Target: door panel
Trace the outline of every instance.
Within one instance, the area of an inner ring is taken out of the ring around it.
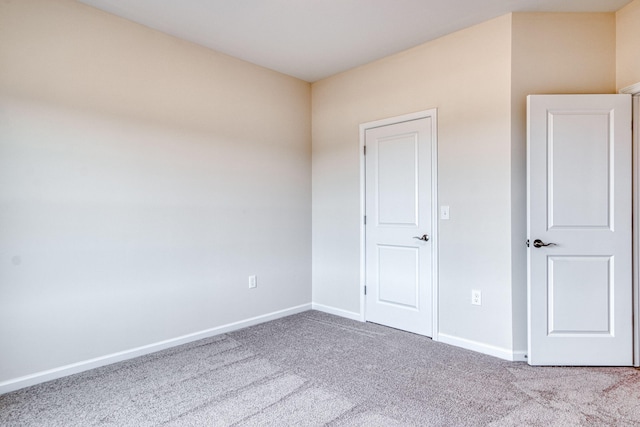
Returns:
[[[376,195],[378,202],[378,225],[398,225],[417,226],[417,209],[418,205],[417,192],[418,164],[417,160],[418,150],[418,132],[412,132],[404,135],[395,135],[388,137],[382,137],[376,140],[378,161]]]
[[[550,228],[554,229],[577,227],[581,228],[596,227],[609,227],[609,212],[612,206],[610,198],[609,184],[613,179],[610,162],[611,140],[607,134],[613,119],[611,111],[580,112],[548,111],[548,159],[550,166],[548,172],[548,203],[550,219]],[[574,143],[573,131],[577,129],[582,131],[580,144]]]
[[[613,297],[612,293],[611,266],[612,257],[548,256],[548,290],[549,323],[548,335],[557,336],[571,334],[611,334],[612,314],[610,303]]]
[[[431,117],[419,119],[365,130],[366,156],[365,160],[366,190],[366,270],[365,277],[367,294],[365,313],[365,320],[428,336],[432,336],[432,248],[431,241],[415,239],[432,232],[432,181],[431,172],[432,126]]]
[[[378,303],[382,303],[402,306],[402,308],[409,308],[418,309],[419,281],[419,252],[418,248],[412,247],[406,247],[378,245],[378,282],[377,280]]]
[[[529,363],[536,365],[631,365],[632,355],[631,163],[630,98],[626,95],[533,95],[528,97],[528,233],[531,244],[528,250],[529,338]]]

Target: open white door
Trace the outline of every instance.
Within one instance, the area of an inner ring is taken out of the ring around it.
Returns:
[[[528,360],[531,365],[576,365],[627,366],[632,364],[632,194],[631,99],[629,95],[530,95],[528,101],[528,233],[530,246],[528,250],[528,325],[529,339]]]
[[[366,292],[365,320],[428,336],[433,334],[432,262],[433,248],[432,156],[434,121],[434,112],[431,116],[408,121],[365,129],[366,159],[366,270],[365,274]]]

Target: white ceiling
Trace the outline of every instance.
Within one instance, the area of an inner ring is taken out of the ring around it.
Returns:
[[[77,0],[81,2],[161,31],[252,63],[312,82],[401,51],[458,30],[513,11],[572,12],[599,12],[616,11],[632,0]]]

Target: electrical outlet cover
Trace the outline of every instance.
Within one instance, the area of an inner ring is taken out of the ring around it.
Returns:
[[[477,290],[472,290],[471,304],[476,305],[481,305],[481,291]]]

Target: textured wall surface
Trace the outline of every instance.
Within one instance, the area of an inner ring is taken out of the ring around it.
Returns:
[[[190,44],[73,1],[61,0],[29,0],[0,3],[0,154],[0,382],[6,380],[158,342],[311,302],[310,84]],[[248,275],[258,275],[258,289],[248,290]]]
[[[440,222],[439,250],[440,254],[440,332],[505,348],[511,347],[510,313],[510,130],[511,16],[504,16],[433,41],[401,53],[312,84],[313,138],[313,301],[353,312],[359,311],[359,218],[360,183],[359,124],[375,120],[433,108],[438,108],[438,195],[440,204],[450,206],[452,219]],[[480,307],[470,305],[471,289],[482,289],[484,304]]]
[[[640,82],[640,0],[635,0],[616,13],[616,36],[617,76],[616,87],[620,89]]]

